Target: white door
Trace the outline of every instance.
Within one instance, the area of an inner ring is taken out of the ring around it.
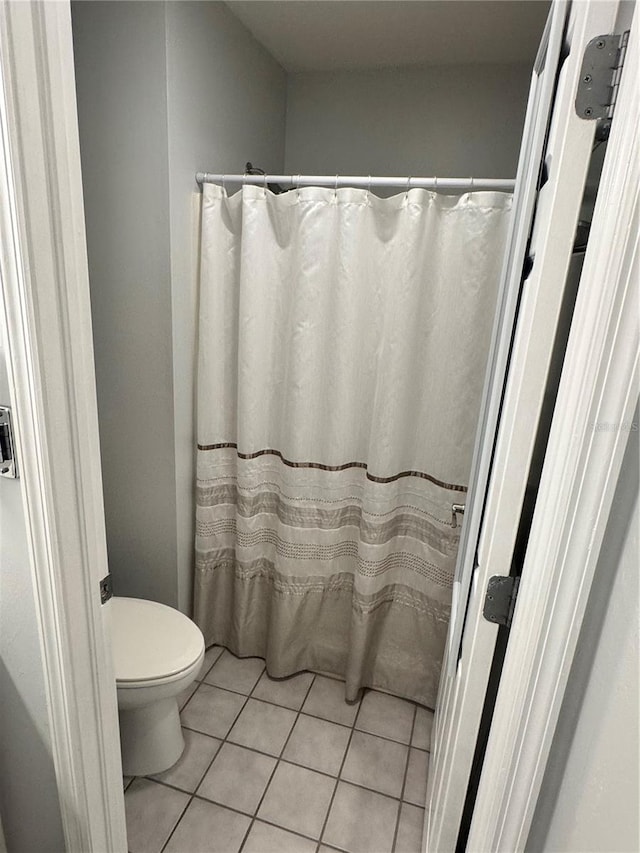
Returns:
[[[20,481],[0,481],[2,521],[1,572],[10,569],[16,581],[12,589],[3,588],[3,606],[10,608],[1,630],[15,622],[15,633],[3,642],[3,653],[25,653],[18,674],[33,695],[19,720],[9,721],[14,729],[31,724],[32,737],[26,738],[23,769],[10,780],[13,816],[20,814],[32,833],[39,827],[44,838],[17,845],[9,817],[2,818],[9,849],[58,849],[123,853],[126,843],[115,682],[111,658],[108,603],[102,607],[100,583],[107,571],[91,324],[69,3],[0,2],[0,292],[6,331],[7,378],[1,391],[10,395],[15,420]],[[39,743],[48,760],[34,761],[30,753]],[[43,788],[52,793],[41,813],[37,806]],[[29,774],[29,786],[16,784]]]
[[[449,637],[436,711],[426,818],[426,850],[430,853],[448,853],[457,847],[499,627],[487,621],[482,614],[488,577],[509,575],[537,429],[595,131],[595,122],[577,117],[574,105],[584,49],[593,37],[614,31],[618,2],[606,2],[553,5],[533,75],[518,172],[511,237],[503,275],[503,286],[481,417],[457,569]],[[525,255],[533,262],[521,289]],[[535,191],[540,174],[540,190]]]
[[[0,480],[0,751],[3,770],[0,774],[0,851],[5,850],[3,837],[11,850],[63,849],[64,844],[56,778],[51,753],[51,734],[45,683],[45,667],[41,649],[36,592],[32,581],[31,560],[20,479],[1,475]],[[10,408],[11,398],[6,362],[6,346],[0,309],[0,406]],[[4,450],[0,464],[0,471],[8,469],[6,436],[0,439]],[[3,411],[0,424],[6,424],[8,414]],[[39,815],[38,821],[31,818],[34,813]]]

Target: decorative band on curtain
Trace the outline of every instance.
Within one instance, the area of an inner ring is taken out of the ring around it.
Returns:
[[[346,698],[355,699],[361,687],[375,687],[434,706],[447,630],[459,529],[453,527],[451,505],[463,500],[470,466],[511,198],[499,192],[446,196],[418,189],[382,200],[363,190],[306,188],[279,195],[248,185],[229,199],[221,187],[203,186],[199,351],[195,615],[208,643],[227,645],[235,654],[263,656],[271,676],[283,677],[304,669],[338,675],[346,680]]]

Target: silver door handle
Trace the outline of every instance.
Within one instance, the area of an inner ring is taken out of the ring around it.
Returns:
[[[17,471],[13,433],[11,417],[11,412],[8,407],[0,406],[0,476],[8,478],[15,478],[18,476]]]

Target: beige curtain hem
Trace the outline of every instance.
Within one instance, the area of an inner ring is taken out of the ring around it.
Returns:
[[[346,701],[356,701],[363,687],[377,689],[414,701],[431,708],[435,705],[450,608],[404,585],[387,586],[373,597],[359,595],[354,589],[352,573],[337,573],[328,578],[300,578],[296,593],[292,593],[291,577],[286,578],[287,591],[279,587],[277,574],[243,577],[241,565],[224,564],[216,568],[196,569],[196,622],[204,633],[206,644],[222,645],[240,657],[263,657],[270,677],[283,678],[305,670],[332,675],[344,680]]]

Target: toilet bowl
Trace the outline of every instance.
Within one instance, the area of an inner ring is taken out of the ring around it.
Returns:
[[[179,720],[178,695],[193,682],[200,669],[204,656],[204,639],[200,630],[188,617],[171,607],[147,600],[114,596],[112,600],[112,642],[119,714],[123,773],[128,776],[160,773],[174,764],[182,754],[184,743]]]

